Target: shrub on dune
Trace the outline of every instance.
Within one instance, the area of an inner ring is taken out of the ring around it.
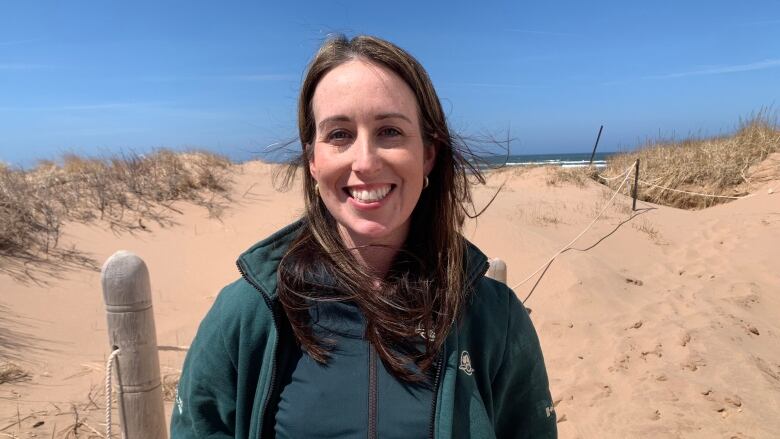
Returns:
[[[167,150],[159,150],[148,155],[126,154],[109,158],[87,158],[71,154],[63,156],[60,162],[42,161],[32,170],[15,169],[5,165],[0,166],[0,254],[11,255],[46,253],[57,244],[63,222],[68,220],[86,222],[98,219],[108,221],[111,226],[128,229],[142,226],[139,219],[148,218],[163,223],[165,219],[164,211],[172,209],[171,202],[185,200],[207,207],[212,215],[218,215],[223,207],[223,202],[229,200],[227,192],[230,186],[229,169],[231,162],[223,156],[200,151],[177,153]]]
[[[639,157],[640,161],[640,177],[645,183],[640,184],[639,198],[654,203],[689,209],[705,208],[718,203],[727,202],[729,198],[708,197],[677,192],[663,188],[668,188],[704,194],[736,197],[748,194],[750,189],[749,168],[767,159],[771,153],[780,152],[780,128],[764,109],[741,123],[737,131],[730,135],[699,139],[693,138],[677,142],[665,141],[650,143],[634,151],[611,156],[604,174],[619,175]],[[620,181],[612,181],[613,186]]]

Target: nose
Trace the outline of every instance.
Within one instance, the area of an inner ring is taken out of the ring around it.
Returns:
[[[368,136],[364,135],[358,137],[352,147],[354,151],[352,169],[356,173],[366,175],[372,175],[377,173],[381,170],[382,164],[382,160],[379,154],[378,146]]]

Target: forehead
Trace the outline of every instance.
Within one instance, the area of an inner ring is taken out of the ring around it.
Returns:
[[[336,67],[323,76],[316,88],[312,100],[312,108],[315,121],[334,116],[346,116],[351,119],[383,113],[397,112],[405,115],[412,120],[417,120],[417,103],[413,91],[398,75],[385,67],[362,60],[353,60]]]

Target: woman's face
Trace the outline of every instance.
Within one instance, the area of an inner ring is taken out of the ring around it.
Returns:
[[[318,184],[319,193],[326,207],[336,220],[342,237],[348,246],[372,243],[396,246],[402,245],[408,233],[410,217],[423,189],[423,180],[432,168],[435,156],[434,148],[423,144],[415,96],[409,86],[398,76],[390,70],[362,60],[354,60],[341,65],[328,72],[319,82],[312,99],[312,108],[316,129],[313,150],[309,165],[311,174]]]

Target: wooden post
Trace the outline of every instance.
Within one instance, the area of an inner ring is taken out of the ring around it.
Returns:
[[[119,392],[117,396],[120,414],[121,430],[125,439],[167,439],[167,423],[165,419],[157,344],[148,269],[142,259],[130,252],[118,251],[107,260],[102,269],[101,279],[107,315],[109,340],[112,351],[117,348],[121,350],[116,359]]]
[[[632,208],[633,211],[636,211],[636,204],[638,193],[638,189],[639,171],[640,161],[638,157],[635,163],[635,176],[632,194],[633,201]]]
[[[599,130],[595,144],[590,159],[589,166],[592,166],[593,161],[596,151],[600,138],[603,129],[603,125],[601,125]]]
[[[505,262],[497,258],[489,260],[490,265],[488,270],[486,276],[503,283],[506,284],[507,280],[507,268]]]

